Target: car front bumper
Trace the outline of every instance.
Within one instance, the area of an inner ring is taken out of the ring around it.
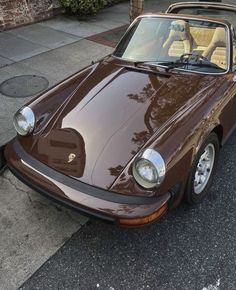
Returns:
[[[5,157],[9,170],[24,183],[35,190],[51,199],[83,214],[101,219],[108,222],[129,226],[138,226],[147,224],[161,217],[168,210],[168,204],[171,194],[168,192],[158,197],[145,197],[124,195],[99,188],[83,183],[75,179],[65,175],[55,170],[40,162],[27,153],[16,138],[9,143],[5,149]]]

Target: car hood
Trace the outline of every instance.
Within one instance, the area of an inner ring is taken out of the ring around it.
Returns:
[[[29,152],[36,158],[51,167],[67,175],[92,185],[103,188],[110,188],[113,183],[130,160],[159,128],[163,126],[169,119],[192,103],[194,98],[198,97],[197,92],[206,87],[210,80],[205,77],[195,74],[174,73],[169,75],[120,65],[116,60],[109,60],[99,63],[92,73],[88,75],[68,97],[66,102],[60,110],[55,113],[52,119],[40,133],[34,135],[34,141]]]

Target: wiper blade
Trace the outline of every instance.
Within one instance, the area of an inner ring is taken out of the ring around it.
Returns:
[[[205,68],[203,67],[209,68],[213,68],[223,70],[222,68],[215,64],[211,62],[206,58],[203,56],[195,54],[183,54],[180,58],[175,61],[159,61],[155,60],[151,61],[133,61],[133,63],[135,67],[144,66],[164,66],[167,72],[172,69],[180,67],[184,67],[188,68],[189,66],[196,67],[200,67]]]
[[[166,61],[168,62],[159,62],[158,65],[166,66],[167,71],[168,70],[179,67],[184,66],[188,66],[189,64],[189,63],[177,61],[175,62]]]
[[[133,62],[134,66],[136,66],[137,67],[141,65],[153,65],[151,64],[156,65],[159,63],[156,61],[135,61]]]
[[[169,70],[173,68],[177,68],[178,67],[191,65],[190,63],[186,62],[181,62],[178,60],[174,62],[172,61],[140,61],[133,62],[135,67],[146,65],[151,66],[149,65],[158,66],[164,66],[166,70]]]
[[[181,62],[177,61],[179,62],[161,61],[163,62],[157,61],[135,61],[137,62],[133,62],[135,67],[144,66],[164,66],[167,71],[170,69],[177,67],[179,67],[187,65],[187,63]]]
[[[122,64],[122,66],[124,66],[130,69],[139,69],[141,68],[145,70],[146,70],[148,66],[149,68],[147,69],[154,71],[152,67],[155,66],[156,68],[159,64],[158,62],[152,61],[138,61],[134,62],[131,63],[133,63],[132,65],[125,63],[127,64]],[[162,75],[170,75],[165,72],[161,70],[157,69],[155,69],[155,72]],[[146,65],[146,69],[145,67]],[[166,68],[165,69],[166,71]]]
[[[191,63],[189,62],[174,62],[167,64],[169,63],[163,63],[163,65],[167,65],[167,70],[174,69],[172,68],[185,67],[183,66],[187,67],[192,66],[192,67],[213,68],[224,70],[222,68],[215,64],[210,62],[210,61],[208,62]]]
[[[199,54],[193,53],[188,53],[181,55],[180,58],[168,66],[168,70],[169,69],[181,66],[187,66],[204,67],[208,67],[215,68],[223,70],[223,69],[214,63],[213,63],[205,57]]]

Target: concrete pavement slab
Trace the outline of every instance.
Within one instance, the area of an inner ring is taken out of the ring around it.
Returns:
[[[20,60],[28,58],[40,53],[47,51],[49,48],[31,42],[11,34],[7,32],[1,32],[0,35],[0,55],[9,59],[13,61],[20,61]]]
[[[75,232],[79,229],[81,225],[85,223],[87,219],[69,211],[54,205],[46,199],[35,193],[27,187],[22,184],[11,174],[7,171],[1,179],[0,186],[0,244],[0,289],[9,290],[16,289],[40,266],[52,255],[56,252],[59,247]]]
[[[42,22],[41,25],[45,26],[50,27],[56,30],[67,32],[67,33],[75,35],[79,37],[85,38],[90,36],[96,34],[112,29],[127,23],[127,21],[120,18],[114,17],[114,19],[112,18],[102,17],[98,16],[91,17],[86,21],[82,21],[77,18],[78,17],[72,16],[68,17],[64,16],[59,16],[53,19]],[[128,17],[128,13],[126,10],[125,19],[129,18]]]
[[[130,23],[129,22],[129,15],[128,13],[110,12],[107,16],[107,14],[108,13],[103,11],[96,16],[96,20],[98,21],[102,21],[102,19],[106,18],[107,25],[104,27],[107,27],[108,30],[122,25]],[[108,20],[111,22],[112,22],[113,25],[110,26]]]
[[[31,42],[45,47],[54,49],[55,48],[68,44],[78,41],[80,38],[76,36],[60,31],[55,30],[49,27],[43,26],[39,24],[31,24],[33,25],[26,26],[11,30],[8,33],[16,36]]]
[[[115,5],[113,5],[105,9],[101,10],[98,14],[98,15],[102,13],[110,14],[111,13],[116,13],[117,11],[117,17],[115,18],[119,18],[120,14],[129,15],[130,1],[128,0],[126,1],[121,2],[123,3],[119,3]],[[151,0],[145,0],[145,3],[149,1]],[[157,0],[153,0],[155,1]]]
[[[110,53],[111,53],[112,49],[102,45],[84,39],[68,46],[59,48],[55,50],[52,50],[46,54],[42,54],[30,59],[25,60],[24,63],[25,66],[32,67],[37,70],[43,73],[52,75],[53,77],[58,79],[58,74],[60,79],[63,79],[77,71],[87,65],[92,61],[100,58]]]
[[[90,61],[94,61],[99,59],[111,53],[114,49],[111,48],[100,44],[95,43],[91,41],[84,39],[80,41],[72,44],[68,46],[58,49],[58,51],[64,55],[72,55],[75,60],[79,63],[80,65],[81,61],[86,60],[88,64],[92,62]]]
[[[16,111],[25,103],[29,100],[29,98],[21,99],[13,99],[7,98],[1,94],[0,95],[0,104],[1,102],[0,111],[0,122],[1,126],[0,127],[0,146],[4,145],[5,144],[15,137],[16,133],[13,124],[13,116]]]
[[[14,129],[11,123],[12,123],[12,120],[9,120],[9,118],[5,118],[3,114],[3,118],[1,115],[0,119],[1,129],[0,127],[1,142],[1,146],[5,144],[11,140],[16,134]],[[1,110],[0,113],[2,113]]]
[[[104,27],[99,26],[99,24],[89,22],[85,22],[79,21],[76,17],[72,16],[68,17],[69,16],[58,16],[58,17],[42,22],[41,25],[44,26],[50,27],[56,30],[63,31],[70,34],[76,35],[76,36],[85,38],[86,37],[106,30],[108,30]]]
[[[8,65],[13,63],[13,61],[7,58],[0,56],[0,68],[1,68]]]
[[[11,77],[11,75],[5,71],[2,70],[5,68],[1,68],[0,71],[0,84]]]
[[[116,27],[119,26],[129,23],[129,3],[127,2],[125,3],[119,4],[105,9],[98,13],[93,19],[94,22],[94,20],[99,23],[103,26],[106,27],[107,25],[109,30],[110,29],[115,28],[108,25],[110,21],[114,22],[115,25],[116,23]]]

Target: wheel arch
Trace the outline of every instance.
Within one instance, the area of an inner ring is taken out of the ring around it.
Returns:
[[[201,133],[204,131],[204,133],[205,134],[200,134],[200,136],[193,152],[194,153],[192,157],[192,163],[195,158],[195,157],[202,145],[206,139],[211,133],[215,133],[217,136],[219,141],[220,149],[222,146],[224,130],[223,132],[223,126],[219,123],[215,123],[213,124],[212,124],[203,130],[202,129]]]
[[[218,136],[220,147],[222,147],[223,135],[224,131],[223,133],[223,126],[220,124],[219,124],[210,132],[212,133],[216,133],[217,137]]]

